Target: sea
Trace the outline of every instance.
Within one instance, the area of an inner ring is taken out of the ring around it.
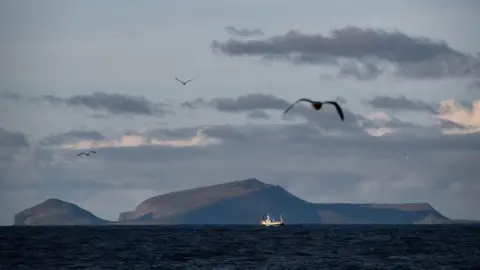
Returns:
[[[49,270],[62,269],[241,269],[433,269],[480,269],[480,225],[389,225],[381,226],[359,225],[332,226],[328,225],[288,225],[283,227],[271,228],[252,226],[114,226],[83,227],[79,226],[49,227],[0,227],[0,269],[12,270],[19,269]]]

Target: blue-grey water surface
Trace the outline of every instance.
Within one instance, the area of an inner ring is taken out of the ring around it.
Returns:
[[[256,226],[140,226],[58,227],[0,227],[0,269],[46,269],[50,270],[57,269],[480,269],[480,226],[462,225],[438,226],[440,225],[418,226],[288,226],[277,228],[263,228]]]

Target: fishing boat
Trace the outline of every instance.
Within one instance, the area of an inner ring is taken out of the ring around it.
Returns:
[[[271,226],[284,226],[284,222],[282,217],[280,214],[280,221],[276,221],[274,218],[270,218],[270,216],[268,213],[265,217],[265,219],[262,219],[260,222],[261,225],[264,226],[268,227]]]

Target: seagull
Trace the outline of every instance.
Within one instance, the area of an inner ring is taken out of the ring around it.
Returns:
[[[192,79],[190,79],[186,81],[183,81],[175,77],[175,79],[184,85],[185,85],[190,82],[194,80]]]
[[[321,109],[324,104],[330,104],[336,107],[336,109],[342,121],[344,121],[344,115],[342,109],[339,104],[335,101],[325,101],[323,102],[319,101],[315,101],[305,98],[301,98],[299,99],[291,105],[284,111],[284,115],[294,107],[297,103],[302,102],[302,101],[311,103],[312,108],[317,111]]]
[[[77,155],[78,156],[83,155],[81,154],[85,154],[87,156],[91,155],[89,154],[91,153],[95,153],[96,155],[96,152],[94,151],[90,151],[88,152],[82,152]]]

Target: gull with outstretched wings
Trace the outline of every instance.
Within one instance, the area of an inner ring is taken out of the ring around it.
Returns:
[[[96,154],[96,151],[90,151],[86,152],[82,152],[78,154],[77,155],[77,156],[84,155],[88,156],[92,153]]]
[[[344,114],[342,109],[339,104],[335,101],[322,101],[324,102],[318,101],[314,101],[310,99],[304,98],[300,98],[291,105],[284,111],[284,115],[289,111],[297,104],[301,102],[306,102],[310,103],[313,109],[317,111],[321,109],[322,108],[324,104],[329,104],[334,105],[342,121],[344,121]]]
[[[186,81],[183,81],[175,77],[176,80],[184,85],[185,85],[190,82],[194,80],[195,79],[190,79]]]

